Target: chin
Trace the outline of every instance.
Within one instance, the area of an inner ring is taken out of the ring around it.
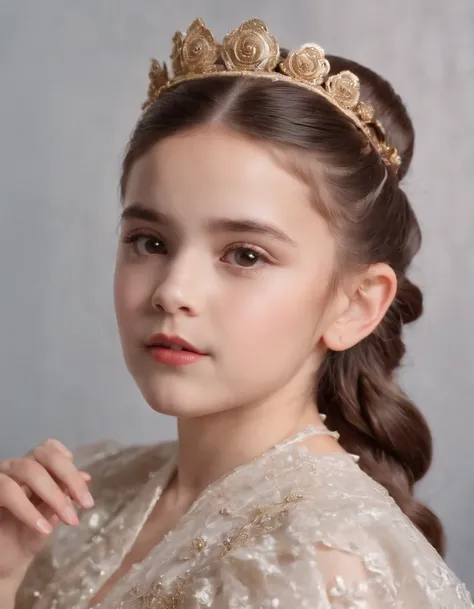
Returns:
[[[144,399],[153,410],[161,414],[181,418],[192,418],[204,416],[226,410],[226,400],[210,378],[209,371],[206,366],[176,367],[158,367],[148,354],[144,358],[142,352],[125,353],[125,363]]]
[[[193,418],[212,414],[221,409],[217,407],[212,408],[211,404],[216,401],[205,397],[206,392],[200,387],[186,379],[179,378],[169,379],[147,379],[135,379],[144,398],[150,407],[155,411],[161,414],[181,418]]]

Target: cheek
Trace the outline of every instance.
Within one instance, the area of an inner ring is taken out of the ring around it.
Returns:
[[[137,265],[125,264],[118,257],[114,275],[114,300],[116,313],[119,324],[138,311],[150,297],[150,283],[144,268],[141,268]]]
[[[270,286],[261,286],[250,293],[247,298],[239,299],[234,311],[236,320],[237,340],[252,352],[261,354],[262,350],[268,351],[270,357],[275,350],[291,350],[291,344],[297,349],[312,344],[324,311],[324,291],[321,283],[321,289],[315,286],[315,281],[291,281],[284,285]]]

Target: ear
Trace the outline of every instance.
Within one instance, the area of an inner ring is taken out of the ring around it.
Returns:
[[[341,351],[350,348],[368,336],[380,323],[395,297],[397,289],[397,278],[392,268],[386,264],[380,263],[371,266],[362,276],[358,276],[352,287],[350,295],[341,300],[342,308],[336,319],[326,330],[323,334],[322,339],[327,348],[334,351]]]

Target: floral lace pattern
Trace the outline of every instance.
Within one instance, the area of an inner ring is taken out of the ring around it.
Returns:
[[[322,432],[321,428],[310,427],[219,480],[205,490],[172,532],[165,536],[148,557],[118,583],[98,609],[284,609],[291,607],[318,609],[378,609],[418,607],[438,609],[474,609],[470,595],[431,546],[404,515],[385,490],[361,471],[353,457],[345,454],[314,455],[298,443],[307,436]],[[93,513],[84,514],[77,530],[59,529],[50,547],[35,561],[18,596],[17,609],[88,609],[92,598],[116,570],[134,542],[172,472],[176,456],[175,442],[155,447],[137,447],[98,452],[89,467],[95,486],[96,508]]]

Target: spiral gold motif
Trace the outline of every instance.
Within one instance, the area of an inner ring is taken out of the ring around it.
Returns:
[[[220,45],[199,17],[191,25],[185,35],[178,32],[173,37],[172,59],[173,75],[169,76],[166,65],[153,60],[150,68],[148,95],[142,109],[146,108],[152,104],[168,89],[179,85],[183,82],[218,76],[243,76],[288,81],[322,96],[341,111],[358,129],[364,133],[385,162],[397,171],[401,163],[399,152],[388,143],[383,126],[376,119],[374,109],[368,102],[360,101],[361,91],[359,78],[349,70],[330,76],[330,66],[322,48],[311,42],[289,52],[285,59],[281,58],[278,41],[270,33],[264,22],[258,19],[248,20],[226,36]]]
[[[196,19],[190,27],[182,43],[181,53],[178,52],[178,58],[180,55],[181,65],[186,73],[197,74],[214,71],[216,62],[218,57],[218,45],[212,33],[203,23],[200,19]]]
[[[329,77],[325,85],[328,92],[337,104],[346,109],[353,110],[359,102],[360,94],[360,82],[357,76],[351,72],[347,71],[343,71],[336,75]]]
[[[325,81],[329,73],[330,67],[329,63],[325,58],[323,49],[315,44],[309,43],[294,51],[290,52],[284,61],[280,63],[279,68],[285,74],[297,80],[303,81],[315,85],[320,85]]]
[[[257,71],[259,70],[271,72],[276,66],[279,59],[279,46],[277,40],[268,31],[265,25],[259,20],[254,19],[243,24],[237,29],[232,31],[223,39],[221,51],[221,56],[227,69],[229,70],[250,71]]]

